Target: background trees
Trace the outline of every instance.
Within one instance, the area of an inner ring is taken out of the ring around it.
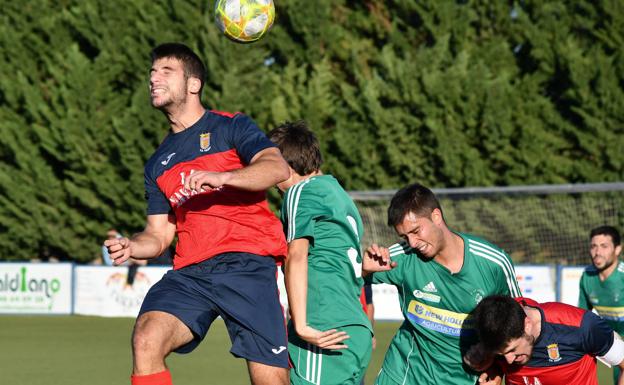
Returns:
[[[396,188],[415,179],[434,187],[445,187],[588,182],[622,180],[624,163],[624,64],[621,47],[624,42],[624,13],[622,1],[543,1],[277,0],[277,24],[262,42],[240,46],[222,37],[212,22],[212,2],[192,0],[146,1],[63,0],[30,0],[5,4],[0,20],[0,240],[1,258],[8,259],[54,256],[86,262],[97,255],[106,226],[116,226],[129,233],[140,230],[144,219],[142,164],[166,134],[164,119],[148,105],[147,86],[150,48],[164,41],[181,41],[195,48],[205,60],[209,71],[204,99],[209,108],[246,112],[267,130],[285,120],[306,119],[320,138],[326,160],[325,170],[336,175],[348,189]]]

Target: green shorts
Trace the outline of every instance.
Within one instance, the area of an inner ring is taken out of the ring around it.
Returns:
[[[288,348],[292,367],[290,371],[290,383],[294,385],[307,385],[311,384],[322,385],[359,385],[361,380],[364,376],[371,357],[372,347],[372,334],[367,327],[360,325],[351,325],[335,329],[347,332],[350,338],[344,342],[349,348],[338,350],[324,350],[302,340],[290,331]]]
[[[385,373],[382,368],[378,374],[376,379],[374,383],[376,385],[402,385],[402,384],[396,381],[391,377]]]

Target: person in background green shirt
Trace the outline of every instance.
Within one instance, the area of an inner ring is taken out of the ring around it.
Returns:
[[[590,253],[593,265],[587,267],[582,276],[580,281],[579,302],[578,306],[583,309],[594,310],[621,336],[624,332],[624,263],[618,259],[622,249],[620,235],[616,228],[609,226],[600,226],[590,231]],[[614,366],[613,383],[617,383],[620,369]]]
[[[446,224],[439,202],[431,190],[419,184],[413,184],[398,191],[392,199],[388,212],[388,225],[393,227],[404,242],[386,248],[373,244],[364,253],[363,274],[367,282],[392,284],[397,287],[400,303],[405,320],[392,340],[377,378],[376,385],[418,384],[423,385],[451,384],[456,385],[475,385],[480,373],[473,372],[463,364],[463,355],[467,357],[467,362],[481,362],[487,358],[481,356],[476,341],[476,332],[468,315],[484,297],[494,294],[521,297],[512,261],[508,255],[495,245],[474,236],[453,231]],[[501,377],[491,373],[482,373],[480,380],[489,383],[501,383]]]
[[[291,316],[288,335],[289,343],[288,349],[292,368],[290,374],[291,384],[310,385],[359,385],[369,364],[372,348],[372,326],[360,303],[360,294],[364,283],[360,273],[362,262],[360,240],[363,233],[363,224],[355,204],[333,176],[323,174],[320,169],[322,159],[318,141],[302,120],[294,123],[286,123],[270,132],[268,136],[278,147],[289,165],[290,177],[276,186],[284,193],[281,217],[288,244],[288,255],[285,265],[285,280]]]

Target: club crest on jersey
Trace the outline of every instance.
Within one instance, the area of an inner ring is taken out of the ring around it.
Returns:
[[[555,343],[547,345],[547,350],[550,363],[551,362],[557,362],[561,360],[561,357],[559,352],[558,345],[557,343]]]
[[[205,152],[209,151],[211,147],[210,144],[210,135],[212,135],[208,132],[204,132],[200,134],[200,150],[201,152]]]

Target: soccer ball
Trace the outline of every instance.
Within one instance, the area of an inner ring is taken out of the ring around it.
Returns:
[[[220,30],[229,38],[237,42],[243,43],[247,43],[256,41],[266,34],[272,25],[275,17],[275,10],[273,0],[216,0],[215,5],[215,15],[216,23]]]

